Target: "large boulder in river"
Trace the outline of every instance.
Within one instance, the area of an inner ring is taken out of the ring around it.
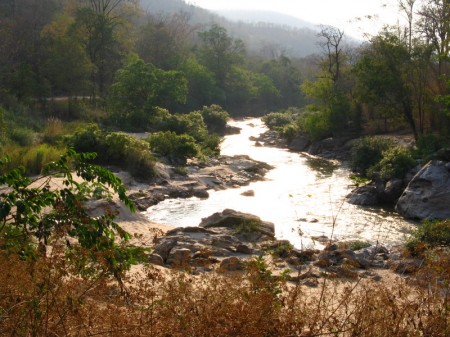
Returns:
[[[309,146],[311,142],[309,137],[305,134],[299,134],[293,138],[291,142],[289,142],[288,147],[290,150],[295,151],[305,151]]]
[[[353,205],[366,206],[374,206],[378,204],[378,191],[376,186],[369,185],[365,185],[359,187],[355,189],[347,195],[348,202]]]
[[[239,238],[249,241],[259,241],[263,239],[273,239],[275,235],[274,223],[262,221],[258,216],[229,209],[226,209],[221,212],[217,212],[206,218],[203,218],[199,226],[204,228],[221,227],[229,228],[234,230]]]
[[[398,201],[395,209],[404,216],[408,218],[425,219],[441,219],[450,218],[450,163],[439,161],[431,161],[422,168],[414,177],[410,182]]]

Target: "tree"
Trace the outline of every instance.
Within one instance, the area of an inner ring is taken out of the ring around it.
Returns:
[[[194,58],[190,57],[184,61],[180,68],[180,69],[184,74],[187,80],[188,91],[187,98],[186,107],[188,111],[196,110],[203,106],[212,104],[213,103],[220,103],[225,102],[225,95],[224,90],[218,87],[214,74],[205,66],[201,64]]]
[[[280,96],[277,103],[278,107],[286,108],[292,106],[302,105],[304,98],[299,88],[302,82],[302,78],[299,69],[293,65],[291,60],[286,55],[282,55],[277,59],[271,60],[262,64],[260,71],[271,79],[273,83],[280,93]]]
[[[4,91],[10,95],[14,96],[21,101],[26,101],[32,98],[44,98],[47,94],[47,84],[42,73],[43,50],[40,35],[42,28],[50,22],[53,16],[60,8],[60,4],[55,0],[25,0],[21,1],[16,1],[2,2],[2,10],[4,9],[0,15],[0,43],[2,50],[0,54],[0,84]]]
[[[91,72],[91,77],[92,85],[91,94],[95,104],[98,93],[102,98],[106,93],[107,86],[112,82],[115,71],[120,67],[122,56],[121,44],[118,37],[118,32],[119,28],[124,26],[126,21],[122,11],[123,7],[128,3],[136,2],[132,0],[81,0],[82,6],[77,10],[75,23],[73,25],[73,29],[83,44],[91,62],[94,66]]]
[[[321,30],[318,36],[321,40],[320,45],[325,51],[325,58],[323,62],[325,68],[328,73],[328,75],[333,82],[338,82],[341,76],[341,65],[343,62],[342,44],[342,40],[344,36],[344,32],[337,28],[329,26],[321,26]]]
[[[225,82],[227,75],[230,70],[232,65],[237,63],[242,60],[245,52],[245,48],[243,42],[240,40],[235,40],[228,35],[226,29],[218,25],[214,24],[209,30],[199,33],[199,36],[202,41],[202,45],[200,49],[200,59],[205,66],[215,74],[218,84],[221,85]]]
[[[148,21],[141,29],[138,35],[138,39],[136,45],[136,50],[139,55],[145,62],[154,64],[157,67],[165,70],[174,69],[179,69],[180,65],[185,61],[188,55],[188,43],[190,35],[192,34],[196,27],[189,24],[190,16],[186,13],[180,12],[167,17],[149,17]]]
[[[61,14],[50,24],[43,28],[41,35],[45,56],[42,64],[44,76],[49,82],[51,91],[50,96],[64,95],[69,97],[88,94],[89,76],[93,67],[85,50],[77,37],[69,33],[70,27],[74,19],[66,14]]]
[[[442,76],[448,77],[448,67],[450,47],[450,2],[446,0],[427,0],[419,11],[418,29],[426,40],[427,44],[431,45],[438,62],[437,73],[437,78],[442,80]],[[441,82],[441,94],[443,91],[445,86],[444,82]]]
[[[373,38],[370,45],[362,51],[360,59],[355,67],[355,72],[357,79],[359,94],[363,101],[371,104],[387,112],[395,113],[400,110],[404,119],[408,124],[416,139],[418,136],[415,120],[413,114],[413,109],[412,90],[408,75],[411,64],[410,56],[407,45],[401,41],[399,37],[385,31]]]
[[[157,107],[168,108],[172,102],[184,103],[186,98],[187,90],[187,84],[185,79],[183,73],[175,71],[165,71],[157,68],[150,64],[146,63],[136,55],[131,55],[125,67],[117,71],[116,78],[116,82],[112,84],[110,91],[109,102],[115,117],[115,123],[120,124],[124,122],[131,122],[136,127],[141,129],[147,126],[151,114]],[[132,121],[127,121],[130,117]]]
[[[344,32],[334,27],[326,26],[322,26],[318,35],[321,40],[321,44],[323,51],[318,77],[315,82],[307,81],[303,82],[301,89],[308,96],[314,100],[315,105],[309,108],[316,112],[310,115],[306,120],[309,125],[308,129],[314,129],[314,123],[318,123],[317,128],[321,130],[318,134],[325,137],[329,134],[338,134],[347,131],[352,123],[355,129],[360,126],[356,123],[351,122],[358,121],[352,108],[352,82],[350,79],[350,74],[347,55],[342,48]]]

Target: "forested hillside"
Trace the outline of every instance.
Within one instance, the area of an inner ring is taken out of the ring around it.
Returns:
[[[317,33],[318,28],[311,24],[288,16],[274,13],[263,12],[249,13],[246,16],[245,12],[211,12],[195,6],[187,4],[181,0],[141,0],[142,7],[150,13],[159,13],[172,14],[178,11],[183,11],[189,15],[191,23],[200,25],[204,27],[215,23],[227,29],[230,35],[235,38],[242,39],[245,43],[248,52],[252,55],[256,55],[268,58],[283,53],[290,57],[302,57],[319,52]],[[242,20],[243,17],[248,19]]]

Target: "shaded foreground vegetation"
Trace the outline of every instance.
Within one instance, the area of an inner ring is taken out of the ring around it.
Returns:
[[[50,256],[32,261],[24,261],[16,256],[11,257],[2,252],[0,256],[0,266],[5,272],[0,274],[1,293],[0,302],[0,334],[23,336],[256,336],[417,336],[448,336],[450,311],[448,300],[448,289],[440,290],[431,279],[428,287],[418,287],[407,284],[403,279],[395,282],[378,283],[361,280],[347,282],[326,280],[314,291],[286,283],[284,279],[275,277],[257,260],[250,262],[245,273],[233,276],[211,275],[193,276],[185,273],[173,272],[168,275],[146,265],[141,272],[130,274],[124,280],[126,285],[122,290],[111,280],[101,274],[94,278],[81,277],[73,274],[73,268],[61,257],[57,247]]]

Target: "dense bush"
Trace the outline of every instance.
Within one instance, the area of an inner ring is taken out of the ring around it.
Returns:
[[[77,130],[74,134],[66,137],[65,140],[66,144],[70,147],[72,147],[78,152],[95,152],[100,155],[104,152],[104,148],[102,146],[104,142],[104,133],[100,129],[97,124],[90,124],[81,129]]]
[[[272,112],[266,115],[262,118],[263,121],[269,129],[274,130],[278,130],[288,125],[289,124],[294,122],[294,118],[292,114],[292,113],[286,111],[282,111],[280,112]]]
[[[441,246],[442,247],[450,247],[450,220],[426,220],[413,231],[411,239],[408,241],[407,246],[408,250],[414,255],[421,255],[427,250]]]
[[[222,141],[221,137],[215,134],[210,134],[205,137],[205,139],[199,144],[201,147],[201,154],[207,156],[216,156],[220,154],[220,146]]]
[[[383,152],[394,146],[393,141],[388,139],[376,137],[364,137],[366,138],[359,139],[353,147],[352,152],[351,166],[352,170],[364,176],[367,176],[368,169],[380,162],[383,156]]]
[[[450,147],[450,139],[444,136],[435,134],[426,134],[420,136],[416,142],[416,148],[413,154],[418,158],[422,159],[423,162],[426,162],[431,159],[448,160],[448,158],[439,158],[439,157],[437,152],[441,149],[446,147]]]
[[[114,133],[106,133],[102,131],[94,124],[87,127],[66,138],[66,142],[69,147],[73,147],[77,152],[95,152],[98,154],[97,163],[115,165],[130,172],[134,177],[142,179],[148,179],[154,177],[156,174],[154,166],[156,161],[151,155],[148,143],[135,137],[120,132]]]
[[[15,126],[13,127],[8,129],[8,130],[7,134],[9,139],[14,143],[20,146],[31,146],[35,144],[37,139],[37,135],[36,134],[33,130],[26,127],[23,127]]]
[[[367,171],[367,175],[372,178],[375,172],[379,172],[381,179],[388,180],[395,178],[403,178],[407,173],[411,169],[416,165],[416,163],[412,156],[411,151],[402,146],[395,146],[382,152],[382,159],[378,163],[371,167]]]
[[[311,140],[316,141],[326,138],[331,136],[331,126],[326,112],[318,110],[309,110],[303,114],[300,118],[298,122],[301,130],[307,134]]]
[[[212,105],[208,107],[204,106],[200,112],[207,127],[210,133],[223,133],[225,130],[227,122],[230,118],[229,113],[222,109],[222,107],[218,105]]]
[[[163,156],[168,158],[172,163],[181,164],[185,164],[188,158],[191,158],[196,156],[200,153],[200,149],[195,140],[192,136],[185,134],[178,135],[174,132],[170,131],[160,132],[153,135],[148,139],[149,142],[153,151]]]

